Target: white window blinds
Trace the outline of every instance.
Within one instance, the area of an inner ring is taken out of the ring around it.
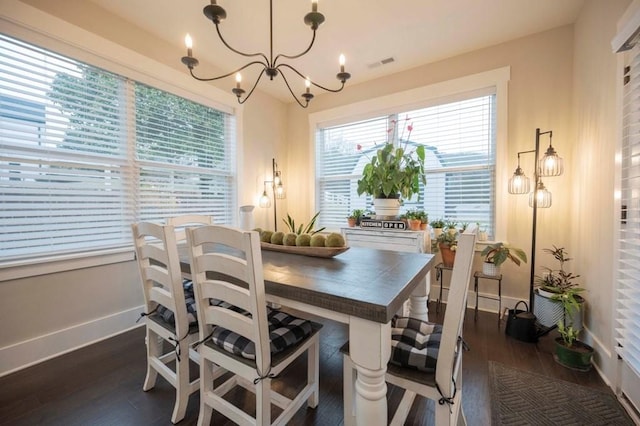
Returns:
[[[418,196],[404,202],[403,211],[410,208],[423,208],[429,215],[429,219],[445,218],[460,223],[479,223],[493,236],[495,203],[495,164],[496,132],[495,93],[480,96],[474,94],[465,99],[439,103],[429,107],[411,110],[363,121],[319,129],[316,136],[317,202],[321,214],[319,220],[320,226],[337,227],[344,226],[346,215],[355,208],[372,209],[372,200],[367,195],[357,196],[357,181],[360,177],[364,166],[380,146],[389,140],[397,144],[411,146],[424,145],[427,153],[425,163],[427,183]]]
[[[214,214],[217,223],[231,223],[235,206],[235,128],[233,116],[59,55],[0,34],[0,206],[0,257],[4,260],[88,251],[130,245],[130,223],[139,220],[158,220],[181,213],[199,213]]]
[[[640,51],[638,45],[627,55],[629,59],[624,78],[623,119],[623,137],[621,149],[621,195],[622,217],[620,228],[618,255],[618,262],[616,324],[616,338],[619,353],[623,360],[632,370],[636,376],[640,375],[640,210]]]

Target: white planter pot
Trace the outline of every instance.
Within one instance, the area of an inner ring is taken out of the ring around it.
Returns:
[[[557,300],[553,300],[551,297],[554,293],[548,292],[538,288],[534,294],[534,314],[540,324],[546,327],[551,327],[557,324],[559,321],[564,319],[565,325],[573,324],[574,329],[578,329],[579,330],[583,328],[583,322],[582,318],[584,309],[582,303],[579,310],[573,314],[573,318],[565,318],[564,310],[561,302]],[[544,295],[549,295],[548,297]]]
[[[434,238],[435,239],[436,239],[443,233],[443,229],[441,228],[433,228]]]
[[[375,198],[374,201],[374,207],[376,215],[376,218],[381,219],[394,219],[398,216],[400,208],[400,199],[385,199]]]
[[[483,262],[483,274],[485,275],[492,276],[496,276],[500,274],[500,267],[497,267],[494,263],[488,262]]]

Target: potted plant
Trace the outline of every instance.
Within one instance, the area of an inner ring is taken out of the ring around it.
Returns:
[[[446,231],[447,232],[451,234],[457,234],[458,231],[456,227],[457,227],[457,222],[452,220],[445,220],[444,227]]]
[[[562,306],[566,314],[563,320],[559,320],[557,324],[560,337],[555,339],[555,352],[554,359],[560,364],[566,367],[580,371],[588,371],[592,366],[591,361],[593,356],[594,350],[590,345],[578,340],[581,329],[574,327],[573,320],[577,311],[580,310],[583,299],[579,294],[582,290],[576,287],[572,287],[560,295],[554,296]]]
[[[480,254],[485,257],[483,265],[483,273],[486,275],[495,276],[500,274],[500,267],[507,259],[510,260],[518,266],[520,266],[521,261],[527,263],[527,258],[525,253],[522,249],[507,245],[501,242],[487,245]]]
[[[380,216],[397,216],[402,200],[409,199],[420,191],[420,183],[426,184],[424,168],[425,151],[424,146],[420,145],[411,150],[408,141],[412,128],[410,123],[407,127],[409,134],[402,145],[396,146],[390,141],[386,142],[370,159],[369,163],[364,166],[362,178],[358,180],[357,195],[365,193],[374,197],[375,210]],[[392,129],[388,133],[393,134]]]
[[[354,209],[349,215],[347,218],[348,222],[348,226],[351,227],[359,226],[361,218],[364,216],[365,212],[363,209]]]
[[[420,229],[421,221],[420,216],[417,210],[409,210],[401,217],[406,218],[409,229],[413,231],[419,231]]]
[[[542,251],[552,255],[559,263],[559,268],[555,269],[543,267],[545,273],[540,276],[536,276],[536,283],[537,288],[534,297],[534,312],[540,324],[546,327],[551,327],[568,314],[561,303],[561,299],[567,294],[574,294],[573,298],[577,301],[577,309],[571,312],[572,318],[570,322],[576,329],[582,329],[582,306],[584,299],[578,294],[584,290],[579,288],[576,280],[579,276],[567,271],[565,264],[571,260],[563,247],[558,248],[554,245],[552,249],[547,248]]]
[[[431,221],[429,225],[430,225],[434,232],[434,238],[436,239],[442,234],[445,224],[444,220],[442,218]]]
[[[442,232],[436,239],[439,250],[441,254],[443,264],[447,267],[452,267],[454,263],[455,259],[455,253],[457,249],[457,242],[458,236],[457,231],[453,233],[449,232]]]

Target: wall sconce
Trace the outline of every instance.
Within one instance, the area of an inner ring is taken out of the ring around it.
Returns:
[[[552,131],[541,132],[537,127],[536,132],[535,149],[527,151],[518,152],[518,165],[513,175],[509,180],[508,189],[509,193],[514,194],[529,194],[529,206],[533,208],[532,244],[531,253],[531,268],[529,296],[529,307],[533,313],[534,295],[535,259],[536,239],[537,208],[549,208],[552,203],[552,197],[542,181],[540,177],[560,176],[563,172],[563,159],[559,157],[551,143],[552,137]],[[530,192],[530,182],[528,177],[526,177],[520,166],[520,154],[535,153],[535,160],[534,181],[535,183],[534,190]],[[549,146],[542,159],[539,159],[540,137],[547,134],[549,135]]]
[[[282,180],[282,172],[279,170],[275,159],[272,159],[272,179],[264,181],[263,193],[259,200],[259,206],[262,208],[267,208],[271,207],[271,200],[267,191],[269,185],[274,195],[274,200],[273,204],[274,208],[274,231],[277,231],[277,212],[276,199],[286,199],[286,192]]]

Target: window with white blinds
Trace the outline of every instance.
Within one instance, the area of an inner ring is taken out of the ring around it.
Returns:
[[[346,216],[353,209],[373,209],[371,196],[357,194],[357,183],[364,167],[379,147],[388,141],[407,147],[423,145],[426,151],[425,165],[427,181],[419,195],[404,201],[403,211],[412,208],[422,208],[429,214],[429,221],[440,218],[460,223],[478,223],[494,236],[495,219],[496,97],[494,92],[480,96],[476,93],[465,99],[446,102],[422,108],[402,111],[382,117],[318,129],[316,137],[316,192],[320,226],[335,227],[344,226]]]
[[[622,359],[631,369],[637,378],[640,374],[640,209],[640,48],[637,44],[632,51],[625,54],[628,59],[624,77],[623,100],[623,126],[621,150],[621,176],[620,189],[622,212],[618,251],[616,310],[616,339],[618,346],[617,350]],[[626,390],[624,381],[629,377],[623,377],[622,391]]]
[[[130,224],[138,220],[159,220],[182,213],[214,214],[217,223],[231,223],[235,206],[235,125],[233,116],[20,41],[0,34],[0,244],[1,261],[88,251],[131,245]]]

